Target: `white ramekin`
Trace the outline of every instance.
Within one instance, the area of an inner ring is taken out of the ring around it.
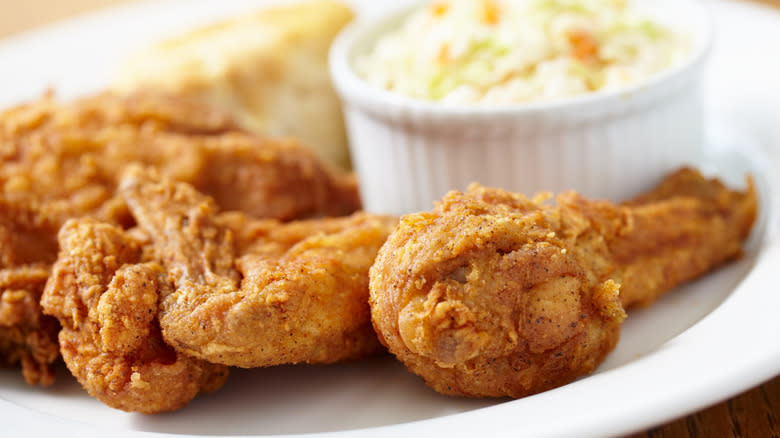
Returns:
[[[401,214],[430,209],[433,202],[452,189],[464,190],[471,181],[527,194],[576,190],[586,196],[616,201],[630,197],[650,187],[669,171],[682,165],[700,162],[704,142],[700,86],[703,68],[711,47],[712,33],[708,14],[692,0],[637,0],[633,4],[655,19],[691,36],[693,51],[686,61],[645,82],[618,90],[601,92],[548,102],[485,107],[445,105],[406,97],[370,85],[357,75],[353,68],[355,58],[370,49],[379,36],[396,27],[410,12],[409,8],[372,20],[357,20],[337,37],[330,51],[330,68],[335,87],[343,100],[353,162],[358,174],[362,199],[366,210],[379,213]]]

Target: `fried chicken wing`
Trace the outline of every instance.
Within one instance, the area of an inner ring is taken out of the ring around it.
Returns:
[[[58,318],[62,325],[59,337],[62,355],[67,367],[90,394],[109,406],[127,411],[155,413],[178,409],[186,404],[200,392],[218,389],[224,382],[228,372],[227,367],[208,363],[175,351],[163,341],[158,322],[158,308],[160,297],[169,294],[171,286],[164,269],[155,261],[146,261],[141,243],[116,226],[86,218],[67,221],[59,233],[60,253],[41,300],[45,312]]]
[[[437,391],[447,394],[480,397],[521,397],[562,385],[593,371],[617,343],[625,307],[649,303],[679,283],[690,280],[737,256],[756,216],[757,198],[751,182],[746,192],[731,191],[715,180],[708,180],[694,170],[684,169],[669,177],[656,191],[619,207],[604,201],[589,201],[572,192],[558,196],[556,205],[548,205],[541,196],[531,200],[521,195],[474,185],[465,193],[450,192],[432,211],[406,216],[382,248],[370,272],[370,300],[372,319],[381,341],[416,374]]]
[[[177,350],[212,362],[243,367],[253,367],[296,362],[326,363],[361,357],[376,351],[379,346],[370,323],[368,304],[368,270],[378,250],[396,223],[396,219],[360,213],[346,218],[330,218],[283,224],[273,221],[253,221],[234,213],[218,217],[214,203],[188,185],[159,179],[153,173],[136,168],[124,179],[120,190],[138,224],[151,237],[154,252],[173,280],[174,290],[162,296],[160,319],[164,339]]]
[[[50,96],[0,113],[0,270],[11,269],[10,274],[29,265],[38,266],[53,263],[57,254],[57,230],[70,218],[89,216],[131,227],[133,221],[124,203],[115,193],[123,169],[133,162],[153,166],[172,178],[189,182],[216,199],[221,208],[243,211],[253,216],[286,220],[311,216],[348,214],[360,207],[354,176],[337,173],[322,165],[308,149],[294,142],[265,139],[242,132],[221,112],[177,98],[155,94],[140,93],[125,97],[103,94],[63,105]],[[49,364],[57,357],[47,354],[55,340],[57,322],[36,312],[37,306],[32,304],[42,292],[42,284],[38,280],[6,290],[0,285],[3,300],[16,303],[0,314],[0,363],[12,365],[22,363],[29,383],[50,383],[53,372]],[[28,298],[19,299],[22,289]]]

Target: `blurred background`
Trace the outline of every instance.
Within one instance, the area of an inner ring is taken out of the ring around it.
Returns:
[[[123,3],[127,3],[132,0],[27,0],[23,1],[15,0],[0,0],[0,38],[29,28],[47,23],[82,12]],[[780,7],[780,0],[739,0],[743,1],[752,1]],[[262,4],[264,0],[258,0],[258,4]],[[158,1],[156,0],[143,0],[147,1]]]

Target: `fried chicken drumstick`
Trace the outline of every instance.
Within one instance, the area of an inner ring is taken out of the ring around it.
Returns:
[[[125,226],[134,224],[124,203],[115,193],[122,171],[132,162],[154,167],[163,174],[192,184],[199,190],[213,197],[221,209],[242,211],[253,216],[288,220],[313,216],[349,214],[360,207],[356,181],[351,175],[338,174],[323,166],[311,151],[295,142],[265,139],[244,133],[224,114],[207,107],[168,96],[141,93],[125,97],[103,94],[69,103],[60,103],[50,96],[0,113],[0,278],[15,278],[10,284],[0,282],[0,365],[21,365],[28,384],[51,384],[54,376],[51,364],[58,355],[52,353],[58,328],[55,319],[40,314],[38,302],[44,283],[38,276],[17,275],[27,269],[46,270],[57,256],[57,231],[70,218],[89,216]]]
[[[748,236],[756,215],[757,197],[751,181],[746,192],[731,191],[715,180],[708,180],[693,170],[684,169],[668,177],[655,191],[623,205],[587,200],[572,192],[557,196],[557,205],[546,205],[543,200],[474,185],[465,193],[450,192],[432,211],[406,216],[382,248],[370,272],[370,302],[373,322],[381,341],[414,372],[440,393],[479,397],[522,397],[562,385],[593,371],[617,343],[625,307],[648,304],[679,283],[695,278],[740,255],[742,242]]]
[[[273,221],[254,221],[235,213],[218,216],[213,202],[187,185],[157,178],[150,172],[135,168],[123,181],[120,190],[140,228],[150,236],[153,248],[174,283],[173,291],[162,294],[160,322],[164,339],[177,350],[216,363],[244,367],[254,367],[298,362],[327,363],[366,356],[380,347],[371,326],[368,305],[368,271],[379,248],[397,223],[397,219],[360,213],[344,218],[327,218],[283,224]]]

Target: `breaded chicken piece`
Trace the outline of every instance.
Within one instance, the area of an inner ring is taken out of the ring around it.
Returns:
[[[169,96],[153,94],[135,94],[122,98],[108,93],[64,104],[48,98],[0,113],[0,183],[4,194],[12,202],[26,201],[47,217],[59,219],[60,224],[68,218],[89,214],[106,219],[127,216],[122,204],[114,199],[115,189],[123,170],[132,162],[155,167],[164,175],[193,184],[200,191],[215,198],[220,207],[229,210],[241,210],[252,216],[287,220],[313,216],[335,216],[349,214],[360,207],[355,176],[335,172],[320,162],[308,148],[292,141],[273,140],[248,134],[238,129],[226,115],[211,108]]]
[[[306,148],[293,142],[266,139],[243,133],[224,113],[179,98],[154,94],[136,94],[125,97],[102,94],[70,103],[60,103],[50,96],[0,113],[0,269],[18,270],[29,264],[36,266],[53,263],[57,254],[57,231],[66,220],[87,215],[126,226],[132,225],[133,221],[123,201],[116,196],[116,186],[124,168],[135,162],[153,166],[168,176],[191,183],[217,200],[221,208],[244,211],[253,216],[287,220],[301,217],[348,214],[360,207],[354,176],[334,172],[324,165]],[[12,290],[0,289],[3,298],[15,303],[0,314],[0,363],[12,365],[23,362],[28,383],[50,383],[53,372],[47,361],[57,358],[49,354],[49,347],[55,343],[56,321],[35,312],[43,284],[36,280],[23,286],[18,280]],[[20,299],[20,291],[25,291],[27,298]]]
[[[449,192],[433,211],[405,216],[382,248],[370,272],[370,300],[372,319],[381,341],[416,374],[437,391],[447,394],[478,397],[522,397],[562,385],[593,371],[617,343],[625,307],[646,304],[683,281],[692,279],[738,256],[756,216],[757,200],[752,182],[746,192],[735,192],[686,168],[668,178],[657,191],[623,206],[584,199],[575,193],[561,194],[555,206],[545,203],[542,197],[530,199],[518,194],[472,185],[466,193]]]
[[[58,225],[48,222],[33,211],[8,201],[0,193],[0,366],[21,366],[24,378],[30,384],[48,385],[54,382],[53,362],[59,357],[57,338],[59,325],[56,319],[42,314],[39,303],[50,268],[56,257],[57,250],[56,235]]]
[[[39,302],[46,281],[49,275],[49,267],[42,265],[29,265],[25,266],[0,269],[0,366],[14,366],[21,365],[23,375],[28,384],[39,384],[45,386],[53,383],[55,377],[53,363],[59,356],[57,337],[59,325],[56,319],[42,314]]]
[[[397,219],[360,213],[344,218],[330,218],[283,224],[271,221],[252,221],[234,213],[220,217],[212,200],[197,192],[189,185],[159,178],[151,172],[135,168],[123,181],[120,191],[138,224],[151,238],[154,252],[168,272],[175,289],[162,296],[160,322],[164,339],[177,350],[216,363],[244,367],[255,367],[298,362],[327,363],[362,357],[377,351],[379,346],[370,323],[368,304],[368,270],[378,250],[396,223]]]
[[[59,337],[62,356],[69,370],[90,394],[113,408],[150,414],[178,409],[186,404],[200,392],[216,390],[223,384],[228,373],[227,367],[208,363],[175,351],[162,340],[157,316],[160,297],[170,293],[171,285],[164,270],[157,262],[145,261],[141,243],[117,226],[86,219],[68,220],[59,233],[60,253],[41,300],[45,312],[58,318],[62,326]]]

